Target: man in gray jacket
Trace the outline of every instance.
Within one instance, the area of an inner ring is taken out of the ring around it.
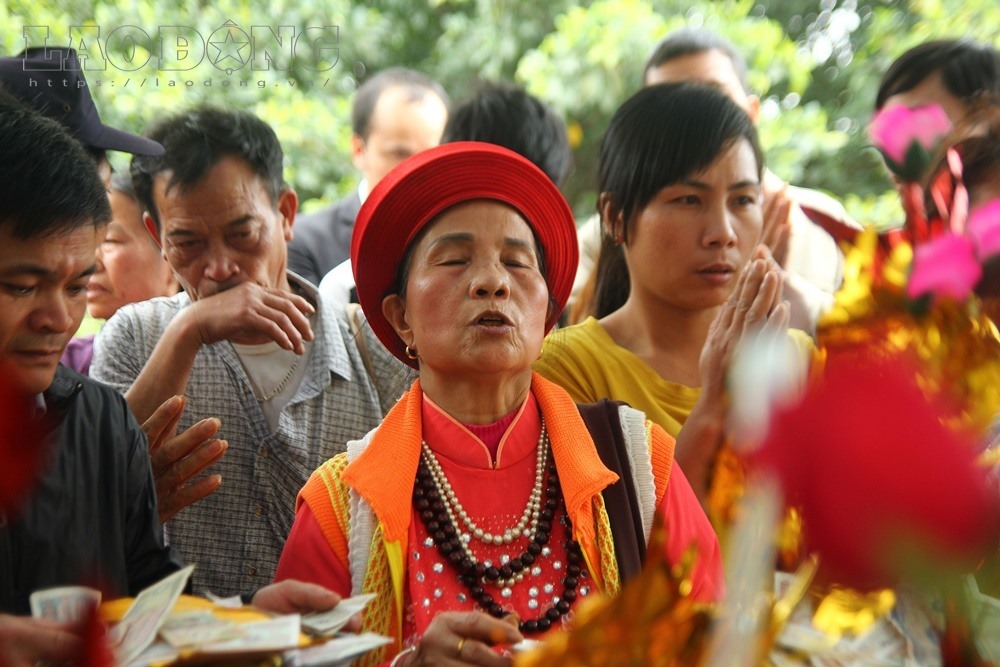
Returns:
[[[320,300],[314,286],[287,270],[287,243],[292,237],[298,197],[283,179],[283,153],[275,132],[262,120],[244,111],[202,107],[164,118],[148,134],[166,147],[163,157],[135,157],[130,170],[148,228],[156,235],[184,293],[123,307],[109,321],[96,339],[92,376],[122,391],[138,418],[145,419],[170,396],[185,394],[188,403],[179,428],[213,417],[222,421],[218,436],[229,443],[225,455],[212,469],[222,477],[219,489],[166,522],[167,539],[188,560],[199,564],[193,576],[194,590],[228,596],[270,583],[294,516],[295,497],[314,469],[374,427],[409,384],[412,374],[379,344],[368,328],[353,332],[342,308]]]
[[[80,627],[25,616],[32,591],[49,587],[84,584],[101,589],[107,598],[135,594],[182,566],[178,556],[163,541],[146,437],[121,395],[58,364],[60,356],[81,322],[86,306],[86,284],[95,267],[95,249],[112,214],[94,159],[58,123],[40,115],[0,88],[0,259],[0,566],[0,666],[71,662],[81,654]],[[284,582],[258,590],[253,603],[279,613],[325,610],[337,605],[339,597],[327,589],[299,582]]]

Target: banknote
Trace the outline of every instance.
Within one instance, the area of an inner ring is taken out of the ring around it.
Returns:
[[[372,650],[392,642],[391,638],[373,633],[363,633],[359,634],[343,634],[317,646],[300,649],[285,655],[286,664],[295,667],[329,667],[346,665],[352,660]]]
[[[220,607],[234,609],[241,608],[244,604],[242,599],[239,595],[227,597],[223,597],[216,595],[209,591],[205,591],[205,597],[212,602],[215,606]]]
[[[30,595],[29,600],[32,616],[36,618],[44,618],[63,623],[76,623],[82,620],[87,613],[101,602],[101,592],[90,588],[79,586],[67,586],[35,591]]]
[[[199,646],[197,652],[202,656],[284,651],[298,647],[301,624],[301,616],[297,614],[289,614],[265,620],[239,625],[240,636],[227,640]]]
[[[149,667],[152,665],[166,665],[172,663],[180,658],[180,651],[172,647],[164,641],[155,641],[148,647],[138,655],[129,663],[124,667]]]
[[[220,642],[241,636],[242,632],[236,623],[220,618],[210,611],[204,610],[178,614],[173,614],[167,617],[159,631],[159,636],[172,647],[178,648],[199,646],[203,644]]]
[[[345,626],[352,617],[362,611],[365,607],[375,596],[374,594],[364,594],[343,599],[337,606],[328,611],[312,613],[302,616],[302,629],[310,635],[327,637],[332,636]]]
[[[195,566],[188,566],[142,591],[137,597],[118,625],[113,628],[110,634],[112,640],[116,645],[115,651],[119,663],[127,664],[146,649],[156,637],[160,627],[181,594]]]

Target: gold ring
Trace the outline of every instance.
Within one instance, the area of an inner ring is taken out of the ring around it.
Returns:
[[[461,657],[462,651],[466,642],[466,638],[462,638],[458,643],[457,650],[457,654],[456,652],[457,657]]]

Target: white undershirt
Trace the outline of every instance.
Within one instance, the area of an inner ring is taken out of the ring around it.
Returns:
[[[318,290],[325,304],[335,304],[338,308],[351,303],[351,291],[355,286],[351,260],[349,258],[335,267],[321,279]]]
[[[305,353],[300,356],[291,351],[283,349],[275,342],[255,345],[232,344],[245,370],[267,420],[271,433],[276,432],[281,411],[294,396],[306,373],[312,346],[312,341],[304,341]],[[261,397],[268,395],[285,379],[297,359],[297,364],[288,381],[281,391],[267,400],[260,401]],[[310,325],[314,324],[311,316]]]

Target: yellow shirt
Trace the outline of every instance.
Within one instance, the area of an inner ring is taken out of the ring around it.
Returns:
[[[554,331],[545,339],[541,357],[534,367],[542,376],[562,386],[577,403],[592,403],[604,398],[622,401],[643,412],[672,436],[676,437],[700,395],[700,387],[692,387],[665,380],[635,354],[617,344],[595,318],[589,317],[582,323]]]
[[[676,437],[698,399],[700,388],[667,381],[635,354],[617,344],[595,318],[590,317],[581,323],[554,331],[545,339],[541,357],[533,366],[542,376],[562,386],[578,403],[590,403],[605,398],[622,401],[643,412],[672,436]],[[814,347],[808,335],[798,330],[790,330],[789,335],[804,359],[810,359]]]

